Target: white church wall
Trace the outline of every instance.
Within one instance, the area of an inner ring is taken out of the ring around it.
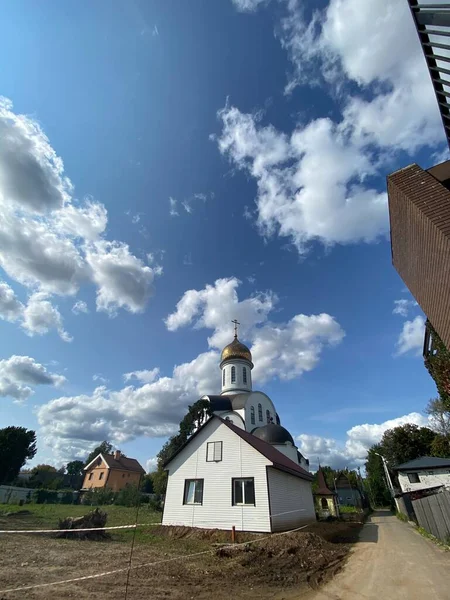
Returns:
[[[266,465],[271,464],[268,460],[217,419],[213,419],[169,464],[169,475],[163,517],[163,525],[180,525],[205,528],[231,529],[234,525],[237,530],[264,532],[270,532],[269,504],[266,471]],[[255,506],[232,506],[232,479],[236,477],[253,477],[255,486]],[[183,505],[185,479],[204,479],[203,505]],[[222,462],[206,462],[207,442],[223,441]]]
[[[268,477],[270,504],[270,508],[272,516],[272,532],[292,529],[316,520],[313,497],[310,482],[273,468],[268,468]]]
[[[219,413],[219,412],[215,413],[223,419],[227,420],[227,419],[231,421],[233,424],[241,429],[245,430],[245,428],[244,421],[242,417],[238,412],[239,411],[224,411]]]
[[[297,450],[297,448],[291,444],[274,444],[274,447],[297,464],[299,464]]]
[[[248,392],[252,390],[252,385],[251,370],[248,362],[243,360],[236,359],[232,359],[225,364],[222,368],[222,393],[229,394]],[[235,372],[235,381],[232,383],[232,378],[231,371],[234,366]],[[244,382],[244,367],[246,371],[246,382]]]
[[[246,430],[251,431],[257,427],[263,426],[267,424],[267,418],[266,411],[269,410],[270,416],[275,424],[276,418],[276,412],[273,403],[267,395],[261,392],[254,392],[249,395],[246,403],[245,418]],[[254,406],[255,416],[255,423],[251,423],[251,406]],[[261,404],[262,414],[262,421],[259,417],[259,404]]]

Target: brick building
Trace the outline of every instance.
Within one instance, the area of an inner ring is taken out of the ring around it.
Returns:
[[[450,160],[424,171],[418,164],[412,164],[389,175],[387,179],[391,233],[392,262],[394,266],[440,337],[448,350],[450,346]]]

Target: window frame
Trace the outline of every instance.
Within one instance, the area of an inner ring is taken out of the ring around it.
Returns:
[[[236,383],[236,368],[233,364],[233,366],[231,366],[231,383]]]
[[[258,403],[258,420],[259,422],[263,422],[263,413],[262,404],[260,403]]]
[[[223,459],[223,442],[221,441],[214,441],[210,442],[207,442],[206,455],[206,462],[221,462]],[[216,445],[219,445],[220,449],[220,458],[216,458]],[[209,454],[209,450],[210,446],[213,446],[213,449],[212,454],[213,458],[208,458]]]
[[[415,483],[421,483],[420,477],[418,473],[410,472],[411,473],[407,473],[407,475],[409,482],[410,483],[414,484]],[[411,479],[412,476],[414,480]]]
[[[232,491],[232,506],[256,506],[255,480],[254,477],[240,477],[236,478],[232,478],[231,493]],[[247,481],[251,481],[253,485],[253,502],[249,503],[245,502],[245,487],[244,483]],[[235,482],[242,482],[242,496],[243,502],[238,504],[235,500]]]
[[[226,380],[226,370],[224,367],[223,371],[222,380],[222,385],[225,386]]]
[[[104,474],[104,472],[103,471],[99,473],[99,480],[103,480]]]
[[[266,418],[267,424],[270,424],[271,423],[271,419],[270,410],[268,409],[266,409]]]
[[[193,479],[185,479],[184,486],[183,501],[183,505],[192,506],[198,506],[203,505],[204,485],[204,478],[195,478]],[[196,490],[196,484],[194,487],[194,495],[193,493],[194,501],[189,503],[187,500],[189,488],[189,484],[192,482],[201,482],[201,502],[195,502]]]
[[[93,479],[94,475],[94,474],[92,471],[90,474],[89,472],[88,481],[91,481]]]
[[[252,405],[250,408],[250,417],[251,423],[252,425],[256,425],[255,407]]]
[[[243,368],[243,384],[247,384],[247,371],[245,365]]]

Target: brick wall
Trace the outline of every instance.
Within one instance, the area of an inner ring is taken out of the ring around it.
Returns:
[[[391,235],[392,258],[394,266],[447,347],[450,348],[450,193],[433,175],[413,164],[392,174],[387,178],[388,188]]]

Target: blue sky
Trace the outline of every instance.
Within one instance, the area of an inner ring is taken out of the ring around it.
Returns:
[[[424,424],[423,408],[436,391],[420,357],[424,318],[391,264],[385,179],[388,173],[415,160],[425,168],[446,158],[444,137],[428,74],[404,1],[368,0],[363,13],[357,0],[305,3],[295,0],[192,0],[112,3],[100,0],[88,8],[77,2],[5,2],[0,36],[0,139],[0,347],[0,426],[22,425],[38,431],[38,462],[61,462],[86,455],[94,443],[106,438],[144,464],[152,460],[191,402],[220,388],[218,350],[232,338],[231,317],[242,321],[242,338],[253,348],[256,385],[271,396],[282,419],[307,457],[337,466],[362,464],[366,448],[389,426],[409,421]]]

